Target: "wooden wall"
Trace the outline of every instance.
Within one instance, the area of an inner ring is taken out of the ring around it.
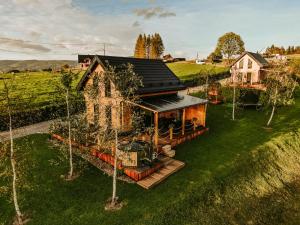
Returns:
[[[202,105],[199,105],[190,107],[185,109],[186,111],[185,116],[186,120],[190,120],[192,121],[195,117],[197,120],[197,122],[196,123],[205,127],[206,123],[206,104]]]

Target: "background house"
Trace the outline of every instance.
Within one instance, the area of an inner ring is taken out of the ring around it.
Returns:
[[[231,69],[231,81],[234,82],[239,82],[252,85],[252,84],[256,84],[261,82],[265,77],[265,72],[264,70],[269,64],[266,59],[263,58],[263,56],[257,53],[247,52],[245,52],[232,64]]]

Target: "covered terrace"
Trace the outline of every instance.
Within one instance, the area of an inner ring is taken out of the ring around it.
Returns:
[[[146,116],[154,128],[154,134],[153,141],[158,150],[162,146],[168,144],[174,146],[203,133],[206,129],[206,112],[208,100],[202,99],[188,95],[178,94],[174,94],[146,97],[142,98],[140,103],[137,106],[146,111]],[[142,139],[150,140],[150,137],[145,135]]]

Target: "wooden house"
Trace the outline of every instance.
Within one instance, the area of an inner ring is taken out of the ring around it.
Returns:
[[[255,86],[259,87],[261,83],[265,78],[265,68],[269,66],[269,64],[267,60],[263,58],[263,56],[257,53],[247,52],[246,52],[236,59],[236,61],[232,64],[231,69],[231,82],[238,83],[245,86],[251,87],[255,87]]]
[[[87,85],[93,85],[96,79],[103,76],[103,72],[110,66],[117,68],[122,65],[127,64],[133,65],[134,72],[141,76],[143,85],[138,89],[137,93],[140,98],[140,103],[136,107],[145,112],[145,120],[154,127],[154,134],[153,141],[158,149],[165,145],[171,145],[173,146],[203,133],[206,128],[206,110],[208,101],[206,100],[179,93],[186,88],[180,81],[176,75],[168,68],[162,60],[150,59],[142,59],[96,55],[88,57],[93,57],[89,66],[79,83],[77,89],[84,92],[86,105],[88,122],[91,124],[98,123],[101,125],[107,125],[118,128],[125,131],[130,131],[131,127],[131,110],[133,109],[123,102],[119,93],[112,81],[103,79],[105,84],[99,86],[99,93],[97,99],[91,99],[87,93]],[[176,121],[176,126],[172,127],[167,125],[172,121]],[[110,112],[111,118],[104,117],[106,112]],[[117,109],[120,113],[120,117],[114,116]],[[147,136],[142,137],[147,140]],[[82,58],[88,58],[84,55]]]

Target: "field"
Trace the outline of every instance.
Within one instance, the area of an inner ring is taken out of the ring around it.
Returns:
[[[66,60],[0,60],[0,71],[4,73],[14,70],[25,71],[38,71],[46,69],[58,69],[62,67],[63,65],[76,66],[77,62],[76,61]]]
[[[57,86],[59,85],[60,73],[55,73],[43,71],[44,72],[21,72],[15,74],[15,79],[12,83],[15,85],[15,89],[13,91],[13,95],[20,97],[19,103],[24,102],[30,102],[30,108],[37,108],[57,103],[62,97],[57,92]],[[0,74],[0,78],[10,78],[13,76],[10,74]],[[0,89],[3,89],[3,83],[4,82],[0,81]],[[75,87],[78,81],[77,79],[73,85]]]
[[[225,67],[218,66],[212,65],[206,64],[208,65],[199,65],[194,63],[184,62],[179,62],[175,63],[170,63],[166,65],[183,81],[190,80],[200,75],[200,76],[213,75],[223,74],[229,72],[229,69]]]
[[[57,89],[56,87],[59,83],[59,73],[55,73],[45,71],[41,72],[24,72],[16,73],[16,81],[15,79],[16,88],[14,91],[14,95],[21,95],[25,103],[27,98],[33,98],[30,104],[32,108],[37,108],[57,103],[60,98],[57,93]],[[200,74],[204,75],[208,74],[211,75],[223,73],[228,71],[226,68],[209,65],[200,65],[188,63],[173,63],[168,65],[170,68],[181,80],[185,81],[194,78],[196,74]],[[8,73],[0,74],[0,78],[9,78],[13,76]],[[81,76],[75,81],[73,86],[75,87]],[[0,89],[3,89],[3,84],[0,80]],[[84,71],[80,73],[83,75]]]
[[[58,148],[48,140],[48,135],[35,135],[20,139],[16,143],[18,155],[24,159],[23,171],[29,171],[23,176],[26,183],[19,191],[21,208],[31,219],[28,225],[66,225],[131,224],[164,225],[181,224],[205,225],[234,224],[249,224],[286,225],[299,224],[300,216],[300,183],[289,178],[299,172],[299,146],[300,108],[300,92],[298,92],[295,106],[280,108],[277,113],[271,131],[263,128],[268,116],[264,112],[252,110],[245,110],[239,111],[237,121],[231,121],[231,109],[229,103],[217,106],[209,106],[207,123],[210,129],[208,133],[194,140],[177,147],[176,158],[187,163],[184,168],[153,189],[147,191],[133,184],[118,182],[118,194],[126,205],[121,211],[113,212],[104,212],[104,205],[111,192],[112,179],[90,165],[83,171],[78,179],[72,182],[66,182],[59,177],[67,172],[67,161],[63,159]],[[14,214],[13,206],[9,198],[9,194],[4,192],[0,197],[0,224],[9,224]],[[0,178],[0,186],[4,184],[10,180]]]

